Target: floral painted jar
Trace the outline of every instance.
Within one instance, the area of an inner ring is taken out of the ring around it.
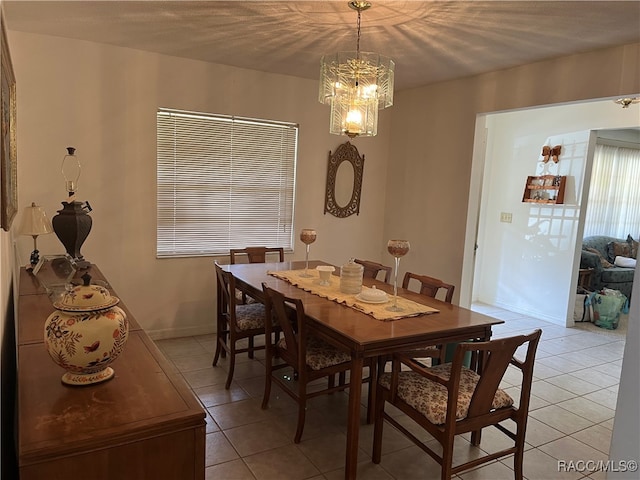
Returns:
[[[128,337],[129,325],[124,311],[117,306],[119,299],[111,295],[107,289],[99,285],[92,285],[89,273],[82,276],[84,283],[64,293],[61,299],[53,304],[56,309],[46,320],[44,331],[44,342],[50,356],[56,363],[67,371],[62,377],[62,382],[69,385],[89,385],[105,381],[113,377],[115,371],[109,366],[122,352]]]

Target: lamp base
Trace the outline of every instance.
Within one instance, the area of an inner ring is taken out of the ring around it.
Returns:
[[[62,202],[63,207],[52,220],[53,229],[59,239],[64,246],[67,254],[76,268],[86,268],[90,265],[81,254],[80,249],[90,232],[92,225],[92,220],[85,208],[85,204],[75,201],[70,202]]]
[[[35,267],[35,265],[37,265],[40,259],[39,254],[39,250],[35,249],[31,252],[30,259],[31,268]]]

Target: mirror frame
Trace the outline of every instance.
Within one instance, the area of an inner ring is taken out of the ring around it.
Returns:
[[[345,218],[354,214],[359,215],[360,203],[363,175],[365,157],[360,155],[356,147],[348,141],[339,146],[333,154],[329,151],[328,165],[325,196],[325,203],[324,214],[329,213],[339,218]],[[335,190],[337,173],[340,166],[345,161],[351,163],[354,171],[354,178],[351,198],[348,204],[343,207],[337,204]]]

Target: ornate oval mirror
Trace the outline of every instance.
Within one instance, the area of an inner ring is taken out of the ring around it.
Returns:
[[[329,152],[324,214],[328,212],[339,218],[345,218],[354,214],[359,214],[359,210],[364,163],[364,155],[360,156],[356,147],[348,141],[336,148],[335,153]]]

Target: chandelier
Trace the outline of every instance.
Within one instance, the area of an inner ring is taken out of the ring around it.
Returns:
[[[357,11],[357,36],[356,51],[340,52],[322,57],[320,77],[319,102],[331,105],[330,133],[339,135],[345,134],[351,138],[358,136],[373,136],[377,135],[378,110],[393,106],[394,68],[396,64],[389,58],[373,52],[360,52],[361,12],[371,7],[371,3],[367,1],[349,1],[348,6]]]

